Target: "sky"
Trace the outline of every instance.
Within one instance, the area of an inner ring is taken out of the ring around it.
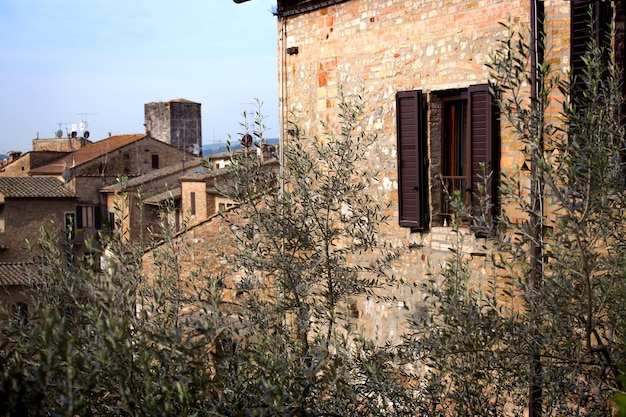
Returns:
[[[0,0],[0,154],[13,150],[25,152],[31,150],[33,138],[52,138],[58,130],[71,131],[71,126],[85,120],[92,142],[117,134],[144,133],[144,104],[182,98],[202,104],[203,144],[225,141],[228,134],[235,136],[241,131],[242,111],[253,112],[255,99],[260,100],[267,127],[266,138],[278,137],[278,103],[276,19],[271,12],[277,0],[255,0],[236,5],[232,0]]]

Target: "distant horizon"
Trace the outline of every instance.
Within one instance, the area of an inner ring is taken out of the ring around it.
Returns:
[[[212,147],[216,147],[221,146],[226,147],[229,141],[225,140],[208,143],[203,143],[201,148],[203,151],[203,155],[205,155],[205,149],[208,150]],[[8,159],[8,152],[20,152],[20,155],[22,155],[32,151],[32,147],[30,150],[26,151],[11,150],[1,153],[0,154],[0,160]],[[274,137],[272,138],[264,138],[267,143],[274,144],[278,144],[281,138],[277,137]],[[233,144],[232,148],[235,149],[242,147],[236,139],[231,142]],[[44,138],[40,137],[39,139],[57,139],[55,138]],[[97,140],[92,142],[98,142]],[[100,140],[107,139],[104,138]]]
[[[262,110],[270,133],[278,132],[277,21],[272,12],[276,0],[258,0],[237,4],[232,1],[210,2],[193,0],[185,3],[111,0],[106,2],[84,2],[77,0],[59,2],[38,2],[34,0],[0,0],[0,35],[9,41],[0,43],[0,107],[0,154],[10,151],[27,152],[32,149],[32,139],[53,138],[60,128],[65,136],[73,124],[86,123],[91,140],[99,140],[111,135],[143,133],[144,105],[151,102],[164,102],[181,98],[202,104],[204,143],[218,142],[238,133],[243,112],[253,114],[255,98],[264,102]]]

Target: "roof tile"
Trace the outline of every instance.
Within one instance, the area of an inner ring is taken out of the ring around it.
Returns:
[[[93,160],[106,154],[146,137],[146,134],[134,134],[130,135],[120,135],[114,136],[95,142],[88,144],[69,154],[49,164],[31,170],[31,174],[62,174],[65,169],[74,167]]]
[[[0,286],[8,287],[9,286],[23,286],[28,285],[30,282],[29,268],[34,264],[24,263],[0,263]]]
[[[66,189],[61,181],[55,178],[49,177],[0,177],[0,193],[6,198],[31,198],[35,197],[46,198],[67,198],[76,197],[73,193]]]

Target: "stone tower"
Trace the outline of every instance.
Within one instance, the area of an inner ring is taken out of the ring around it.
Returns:
[[[145,123],[146,133],[156,139],[181,149],[201,154],[202,142],[201,113],[201,104],[183,99],[176,99],[165,102],[153,102],[145,104]]]

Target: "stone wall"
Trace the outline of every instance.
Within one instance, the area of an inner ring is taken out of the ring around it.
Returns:
[[[191,150],[195,145],[199,150],[202,146],[201,104],[182,99],[165,102],[154,102],[145,104],[144,108],[146,132],[153,137],[161,141],[180,149]]]
[[[36,253],[36,246],[40,228],[50,221],[54,222],[54,226],[61,234],[65,227],[65,213],[71,213],[75,212],[76,203],[74,198],[45,199],[29,198],[12,199],[5,200],[2,210],[4,215],[4,229],[1,234],[4,241],[4,249],[0,249],[0,262],[26,262],[32,260]],[[27,239],[33,247],[33,251],[28,250]]]
[[[185,180],[181,181],[182,204],[181,209],[183,218],[188,220],[190,224],[195,224],[208,218],[209,214],[207,187],[206,183],[204,179],[200,179],[196,181],[190,180]],[[193,194],[193,200],[194,210],[192,210],[192,192]]]
[[[399,91],[421,89],[430,105],[438,91],[463,88],[489,82],[489,72],[486,66],[490,54],[507,33],[502,23],[529,26],[529,2],[520,0],[442,0],[438,1],[408,0],[402,1],[352,0],[314,11],[278,20],[280,80],[282,84],[280,101],[285,118],[295,122],[311,137],[323,134],[322,122],[332,130],[338,127],[338,86],[349,97],[362,92],[366,105],[364,121],[365,129],[377,135],[377,140],[370,150],[367,163],[379,170],[378,181],[370,192],[377,201],[391,204],[387,213],[390,217],[389,224],[381,228],[380,241],[404,254],[393,263],[393,273],[409,282],[394,289],[393,293],[400,301],[392,303],[377,303],[371,300],[359,300],[356,307],[361,330],[378,340],[395,339],[402,333],[406,316],[421,314],[422,296],[414,291],[412,284],[421,282],[444,262],[455,235],[432,215],[437,209],[438,195],[429,196],[432,223],[426,232],[415,232],[398,226],[398,204],[395,95]],[[569,62],[569,2],[558,0],[546,0],[548,47],[547,60],[557,73],[567,69]],[[489,242],[465,231],[463,247],[478,279],[488,272],[486,252]],[[521,146],[501,125],[501,170],[509,171],[522,164]],[[437,129],[428,128],[427,137],[430,159],[441,141]],[[432,127],[438,114],[429,108],[427,112],[428,126]],[[433,191],[433,175],[429,175],[430,187]],[[282,136],[289,140],[286,130]]]

